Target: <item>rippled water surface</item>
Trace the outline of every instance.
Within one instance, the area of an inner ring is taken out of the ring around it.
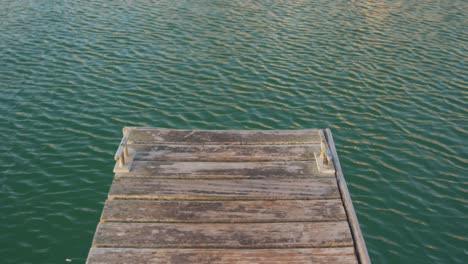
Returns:
[[[3,139],[0,145],[0,258],[2,263],[53,263],[84,263],[112,178],[113,154],[121,137],[122,126],[152,126],[173,128],[226,129],[290,129],[331,127],[342,163],[372,261],[376,263],[467,263],[468,259],[468,99],[466,59],[468,2],[464,0],[386,1],[236,1],[206,0],[194,1],[16,1],[0,0],[0,129]]]

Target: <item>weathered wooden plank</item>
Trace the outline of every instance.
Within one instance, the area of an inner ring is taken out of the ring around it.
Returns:
[[[215,161],[269,161],[314,160],[314,153],[320,153],[320,144],[294,145],[162,145],[129,145],[129,151],[135,155],[135,160],[142,161]]]
[[[287,177],[295,178],[306,177],[334,177],[334,174],[320,173],[319,172],[315,161],[294,161],[248,162],[176,162],[154,161],[133,161],[132,166],[129,172],[117,172],[117,176],[131,176],[163,178],[217,178],[221,177],[232,178],[253,178],[262,177],[266,178]]]
[[[128,143],[133,144],[156,144],[161,143],[168,144],[172,143],[181,144],[295,144],[320,143],[320,137],[317,129],[293,130],[184,130],[164,129],[142,128],[131,128]]]
[[[347,221],[338,222],[300,222],[278,223],[233,223],[229,224],[219,223],[188,224],[184,223],[133,223],[103,222],[98,225],[94,241],[94,246],[101,247],[161,247],[220,248],[267,248],[308,247],[326,247],[351,246],[353,242]]]
[[[336,169],[336,174],[338,186],[340,190],[342,197],[343,203],[345,207],[353,236],[355,243],[356,250],[360,263],[365,264],[369,264],[371,263],[359,223],[352,202],[351,198],[341,167],[334,143],[332,134],[330,129],[326,129],[324,132],[330,149],[332,153],[334,165]]]
[[[228,250],[218,249],[145,249],[123,248],[92,248],[90,252],[87,264],[100,264],[137,263],[160,264],[166,263],[177,264],[197,263],[202,264],[230,264],[234,263],[241,264],[282,264],[286,263],[291,264],[358,264],[353,247],[338,247],[336,248],[308,248],[286,249],[232,249]]]
[[[232,223],[239,222],[281,222],[304,221],[328,221],[347,220],[341,200],[337,199],[331,200],[286,200],[264,201],[171,201],[149,200],[108,200],[105,205],[101,220],[106,221],[151,222],[228,222]]]
[[[114,180],[109,193],[109,198],[138,198],[161,199],[186,199],[203,200],[216,199],[220,200],[227,199],[258,199],[269,200],[292,199],[330,199],[339,197],[339,192],[337,187],[335,178],[304,178],[292,179],[280,178],[275,180],[261,179],[212,180],[198,179],[194,180],[180,179],[164,179],[129,177],[122,177]]]

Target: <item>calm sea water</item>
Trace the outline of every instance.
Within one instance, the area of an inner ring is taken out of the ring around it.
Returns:
[[[376,263],[468,263],[468,141],[467,30],[468,2],[464,0],[386,1],[257,1],[217,0],[185,1],[0,1],[0,131],[3,138],[0,145],[0,258],[2,263],[69,263],[84,263],[112,178],[113,154],[121,137],[122,126],[151,126],[173,128],[223,129],[290,129],[330,127],[333,132],[342,164],[372,260]]]

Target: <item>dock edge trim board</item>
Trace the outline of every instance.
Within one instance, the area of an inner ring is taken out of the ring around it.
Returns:
[[[331,151],[333,163],[336,171],[336,176],[338,185],[342,200],[351,230],[351,232],[354,241],[358,259],[361,264],[369,264],[371,263],[362,233],[358,220],[344,176],[339,160],[337,152],[335,146],[331,130],[327,128],[324,132],[328,146]]]

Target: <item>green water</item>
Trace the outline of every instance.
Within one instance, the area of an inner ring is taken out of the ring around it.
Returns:
[[[0,263],[69,263],[84,263],[112,179],[113,157],[124,126],[151,126],[173,128],[223,129],[290,129],[331,127],[341,160],[371,259],[376,263],[468,263],[468,90],[466,74],[467,18],[468,2],[464,0],[388,1],[232,1],[211,0],[189,1],[11,1],[0,1],[0,131],[3,138],[0,145]]]

